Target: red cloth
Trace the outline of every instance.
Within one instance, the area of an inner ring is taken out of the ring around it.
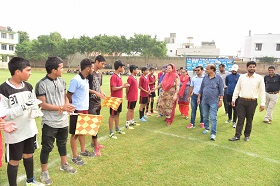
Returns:
[[[127,83],[131,84],[130,85],[129,90],[127,94],[127,99],[129,102],[133,102],[138,100],[138,86],[137,79],[135,79],[135,77],[131,75],[130,75],[127,80]]]
[[[153,75],[149,74],[148,77],[149,83],[154,82],[153,84],[149,84],[150,90],[154,88],[155,86],[155,82],[156,78],[155,75]]]
[[[166,118],[166,122],[169,124],[173,124],[172,123],[174,119],[176,106],[176,101],[175,101],[172,108],[172,112],[170,118]]]
[[[2,148],[3,150],[2,141],[2,135],[0,130],[0,167],[2,167],[2,155],[3,153]]]
[[[122,86],[122,81],[121,77],[114,73],[113,73],[110,79],[110,85],[111,97],[113,97],[122,98],[123,96],[123,89],[120,89],[116,91],[113,91],[112,89],[113,85],[114,87],[118,87]]]
[[[145,77],[142,75],[139,80],[139,87],[141,87],[145,90],[147,91],[151,90],[149,88],[149,81],[147,77]],[[140,91],[140,96],[143,97],[148,97],[149,95],[149,94],[141,90]]]
[[[182,76],[180,76],[180,81],[182,84],[181,89],[180,87],[179,94],[178,92],[179,97],[183,97],[184,95],[185,90],[186,88],[186,84],[187,84],[189,80],[189,76],[188,75],[184,77]]]
[[[179,106],[180,113],[184,115],[185,117],[188,116],[189,108],[189,103],[185,104],[181,104],[179,103],[178,102]]]
[[[174,64],[169,64],[173,67],[171,72],[167,73],[166,74],[163,79],[162,82],[162,87],[163,91],[167,92],[165,91],[167,91],[174,86],[174,82],[176,77],[178,77],[178,74],[176,72],[176,68]],[[167,68],[169,66],[168,64]]]

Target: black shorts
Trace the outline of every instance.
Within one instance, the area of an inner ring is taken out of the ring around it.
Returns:
[[[134,109],[136,106],[137,101],[129,102],[128,100],[127,109]]]
[[[142,104],[147,104],[148,102],[148,97],[141,97],[140,95],[140,98],[139,103]]]
[[[77,121],[78,117],[78,115],[70,115],[69,126],[69,133],[71,134],[75,134]],[[84,110],[80,111],[76,110],[73,112],[76,113],[88,114],[88,110]]]
[[[94,115],[100,115],[101,107],[101,105],[99,104],[94,104],[90,102],[89,107],[88,113]]]
[[[116,111],[111,108],[110,109],[110,115],[112,116],[119,115],[119,114],[122,110],[122,103],[121,103],[118,108],[117,111]]]
[[[21,142],[13,144],[6,144],[6,154],[5,152],[6,158],[6,162],[11,161],[9,160],[14,160],[18,161],[22,159],[23,154],[33,154],[36,148],[38,147],[37,143],[36,134],[35,136],[27,139]]]
[[[156,97],[156,96],[155,92],[150,92],[152,93],[148,96],[151,97]]]

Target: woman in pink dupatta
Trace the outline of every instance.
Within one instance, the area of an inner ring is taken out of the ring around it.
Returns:
[[[161,83],[157,86],[155,90],[161,88],[162,88],[162,91],[158,99],[158,110],[159,114],[165,115],[166,117],[165,121],[167,122],[167,126],[171,125],[174,119],[175,112],[177,99],[178,98],[179,86],[180,82],[178,74],[176,72],[176,68],[174,64],[168,64],[167,67],[166,74]]]
[[[180,77],[180,89],[178,95],[178,102],[179,108],[181,115],[184,115],[187,120],[188,118],[189,107],[188,94],[190,86],[190,82],[191,82],[190,78],[186,70],[184,68],[181,72],[182,75]]]

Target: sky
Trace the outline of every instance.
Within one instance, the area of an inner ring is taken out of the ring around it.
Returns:
[[[114,35],[119,36],[123,35],[129,38],[135,34],[148,34],[156,37],[162,41],[172,33],[176,33],[176,43],[182,43],[187,42],[187,37],[194,37],[193,41],[195,45],[200,46],[202,41],[215,41],[217,48],[220,48],[220,55],[227,55],[236,56],[241,47],[245,36],[248,36],[250,29],[252,35],[257,34],[280,34],[280,25],[278,24],[279,10],[279,6],[276,0],[191,0],[174,0],[170,1],[144,0],[69,0],[65,1],[59,0],[1,0],[0,22],[0,26],[9,26],[15,31],[26,31],[32,40],[41,35],[47,35],[53,32],[59,32],[63,37],[68,39],[73,37],[78,38],[82,35],[93,37],[100,34]]]

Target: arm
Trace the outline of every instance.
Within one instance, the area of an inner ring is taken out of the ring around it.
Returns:
[[[218,108],[220,108],[222,106],[224,93],[224,86],[222,78],[220,78],[219,83],[219,87],[218,85],[219,89],[219,95]]]
[[[260,81],[259,88],[260,104],[261,111],[264,110],[266,96],[265,91],[265,85],[263,80],[262,82],[262,78]]]
[[[235,102],[239,95],[241,88],[241,76],[240,76],[235,87],[232,98],[232,103],[231,103],[233,107],[235,106]]]

